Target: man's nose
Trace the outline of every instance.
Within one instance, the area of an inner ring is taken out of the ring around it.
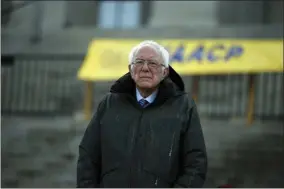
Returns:
[[[149,71],[148,62],[147,61],[143,63],[142,70],[145,71]]]

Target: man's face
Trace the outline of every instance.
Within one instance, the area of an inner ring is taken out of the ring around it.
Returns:
[[[141,48],[140,49],[137,53],[133,63],[129,67],[130,72],[133,79],[138,87],[142,89],[153,89],[157,87],[157,86],[160,82],[168,73],[168,68],[165,68],[163,64],[162,66],[162,61],[163,61],[161,56],[153,47],[149,46],[145,46]]]

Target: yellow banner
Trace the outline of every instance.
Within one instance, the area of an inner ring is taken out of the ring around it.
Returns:
[[[170,53],[171,57],[171,65],[179,74],[184,75],[234,74],[239,73],[281,72],[283,72],[283,40],[233,40],[223,39],[215,40],[205,39],[203,40],[157,40],[157,42],[164,46]],[[128,72],[128,55],[132,47],[141,42],[141,40],[104,39],[91,41],[87,55],[78,73],[79,80],[112,80],[117,79]]]

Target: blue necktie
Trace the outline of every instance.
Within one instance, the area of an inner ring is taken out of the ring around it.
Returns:
[[[147,107],[149,104],[150,103],[146,100],[145,99],[141,99],[139,102],[139,103],[143,109],[144,108]]]

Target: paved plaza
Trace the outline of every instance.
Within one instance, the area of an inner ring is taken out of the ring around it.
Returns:
[[[88,122],[75,120],[71,117],[36,118],[32,117],[2,117],[1,123],[2,131],[1,136],[2,148],[1,187],[75,187],[76,181],[76,166],[78,146]],[[283,177],[284,173],[284,145],[283,124],[279,123],[256,123],[251,127],[246,127],[243,121],[217,121],[202,119],[202,123],[204,131],[208,153],[209,165],[208,178],[204,187],[215,187],[221,184],[228,183],[232,184],[236,187],[284,187]]]

